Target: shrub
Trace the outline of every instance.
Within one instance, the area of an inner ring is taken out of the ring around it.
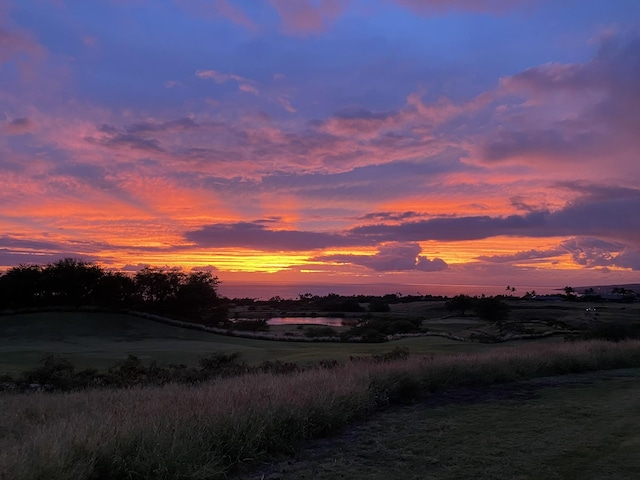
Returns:
[[[388,312],[390,311],[390,307],[388,303],[383,301],[380,299],[374,299],[369,303],[369,307],[368,308],[370,312]]]
[[[71,389],[74,385],[74,367],[68,359],[51,353],[45,355],[41,360],[41,365],[33,370],[28,371],[23,374],[22,381],[28,385],[38,385],[44,389],[53,390],[66,390]]]
[[[510,307],[498,297],[483,297],[476,300],[476,302],[473,308],[476,312],[478,316],[484,320],[499,323],[507,319],[510,311]]]
[[[632,339],[640,339],[640,324],[626,324],[619,322],[613,322],[611,323],[601,323],[592,327],[582,334],[582,339],[595,339],[618,342],[623,340]]]
[[[216,376],[221,376],[226,377],[239,375],[248,371],[248,368],[245,363],[240,361],[241,354],[238,352],[227,353],[217,352],[200,359],[199,364],[204,378],[210,378]]]
[[[247,320],[240,320],[233,322],[229,327],[234,330],[247,331],[269,331],[268,319],[258,319],[252,320]]]
[[[316,327],[309,327],[305,329],[305,336],[310,338],[325,337],[332,337],[337,335],[336,330],[328,326],[320,326]]]
[[[392,350],[378,355],[373,356],[374,361],[381,362],[388,362],[400,360],[405,360],[409,358],[410,353],[408,348],[404,347],[396,347]]]
[[[454,297],[450,299],[445,302],[445,308],[449,311],[455,311],[464,316],[466,311],[474,308],[476,304],[476,299],[471,297],[467,295],[462,294]]]

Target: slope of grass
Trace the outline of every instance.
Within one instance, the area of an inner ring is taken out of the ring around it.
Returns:
[[[540,379],[489,389],[467,389],[442,395],[418,404],[395,409],[352,428],[335,439],[312,442],[297,454],[273,465],[263,467],[240,477],[244,480],[257,480],[261,478],[331,480],[337,478],[352,480],[415,480],[428,478],[434,480],[483,479],[538,479],[627,480],[640,475],[640,458],[637,453],[640,434],[640,369],[627,369]]]
[[[390,405],[425,393],[463,385],[489,385],[524,378],[590,370],[640,366],[640,342],[586,342],[504,349],[477,355],[438,356],[386,363],[359,362],[331,370],[310,370],[286,376],[263,374],[242,376],[196,387],[170,385],[166,387],[40,395],[0,394],[0,476],[17,480],[38,478],[57,479],[129,479],[224,478],[239,467],[283,453],[291,453],[305,440],[338,432],[355,419],[362,418]]]

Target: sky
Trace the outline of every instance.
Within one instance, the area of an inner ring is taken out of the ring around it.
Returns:
[[[149,266],[213,271],[223,283],[495,285],[554,287],[638,282],[640,267],[640,2],[633,0],[0,0],[0,269],[73,257],[130,273]]]

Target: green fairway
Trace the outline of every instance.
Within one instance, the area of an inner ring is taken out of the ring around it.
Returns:
[[[50,352],[66,356],[79,368],[93,367],[101,369],[110,366],[132,353],[145,361],[155,360],[162,364],[177,363],[195,365],[198,359],[213,352],[240,352],[243,360],[253,364],[276,359],[287,362],[309,363],[325,359],[347,360],[351,356],[374,354],[388,351],[397,346],[407,347],[414,354],[477,352],[493,348],[505,348],[516,344],[503,344],[499,346],[474,343],[462,343],[440,337],[426,337],[406,338],[390,342],[378,344],[291,342],[250,339],[220,335],[163,324],[148,319],[122,314],[78,312],[44,312],[0,317],[0,373],[17,373],[36,366],[44,353]]]

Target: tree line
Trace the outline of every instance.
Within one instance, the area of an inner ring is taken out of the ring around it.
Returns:
[[[147,267],[132,275],[114,271],[108,271],[96,264],[72,258],[67,258],[45,265],[21,265],[11,268],[0,276],[0,310],[58,307],[73,307],[90,306],[113,309],[132,309],[210,323],[214,323],[226,317],[226,305],[216,292],[220,280],[209,272],[192,272],[188,274],[178,270]]]

